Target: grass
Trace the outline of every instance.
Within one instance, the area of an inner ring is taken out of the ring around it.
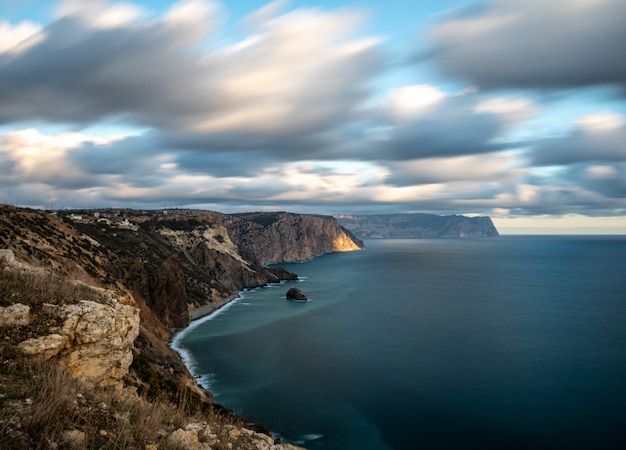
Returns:
[[[22,303],[28,305],[34,310],[38,310],[43,303],[58,304],[68,304],[77,303],[81,300],[89,300],[100,302],[104,300],[102,294],[86,285],[70,281],[63,277],[50,273],[41,273],[29,271],[21,271],[5,270],[4,264],[0,261],[0,306],[7,306],[17,303]]]
[[[221,435],[223,447],[219,444],[211,446],[216,449],[227,447],[223,417],[215,411],[190,411],[184,397],[174,403],[165,398],[148,399],[142,396],[124,395],[102,392],[96,393],[84,390],[58,364],[21,360],[8,369],[4,366],[0,372],[0,393],[4,402],[0,402],[0,449],[34,449],[54,447],[54,442],[64,448],[65,433],[74,430],[84,433],[85,440],[81,448],[96,449],[143,449],[148,444],[157,444],[159,449],[170,449],[166,435],[190,422],[208,424],[212,432]]]
[[[32,320],[30,325],[12,328],[10,333],[6,332],[4,338],[0,343],[0,350],[6,345],[14,345],[29,338],[46,334],[51,327],[62,325],[62,319],[45,313],[42,308],[44,303],[57,305],[77,303],[82,300],[88,300],[100,303],[104,302],[105,298],[102,293],[82,283],[71,281],[63,277],[50,273],[14,270],[7,270],[0,261],[0,307],[5,307],[18,303],[28,305],[31,309]],[[0,327],[0,335],[3,331]]]
[[[72,448],[66,437],[68,432],[74,432],[85,438],[77,448],[94,449],[144,450],[146,445],[154,444],[161,450],[176,450],[166,438],[177,429],[191,423],[210,427],[210,433],[198,433],[200,440],[215,450],[256,448],[248,436],[238,435],[233,438],[230,433],[234,427],[250,426],[245,420],[220,407],[206,402],[188,388],[180,388],[177,384],[161,375],[148,357],[138,352],[131,367],[135,380],[141,381],[135,385],[139,394],[134,394],[131,388],[122,392],[90,391],[70,377],[56,360],[44,361],[29,358],[17,351],[16,344],[30,337],[48,334],[51,326],[58,326],[57,319],[47,316],[42,309],[43,303],[64,304],[85,300],[104,301],[100,293],[84,285],[50,274],[6,270],[0,263],[0,300],[4,306],[20,302],[31,306],[33,319],[30,325],[9,328],[0,326],[0,450]]]

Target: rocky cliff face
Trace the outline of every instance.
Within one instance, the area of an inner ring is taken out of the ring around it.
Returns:
[[[227,225],[243,255],[250,259],[259,261],[261,264],[302,261],[324,253],[360,250],[364,244],[349,231],[339,225],[335,219],[329,216],[282,213],[251,213],[234,215]]]
[[[361,238],[479,238],[500,236],[489,217],[469,217],[457,215],[449,216],[443,216],[417,213],[419,214],[352,215],[341,215],[335,216],[340,224]]]

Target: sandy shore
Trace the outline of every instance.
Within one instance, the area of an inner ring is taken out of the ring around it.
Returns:
[[[232,301],[238,298],[240,294],[236,293],[220,301],[213,302],[209,304],[199,307],[197,307],[189,311],[189,315],[190,321],[196,320],[206,316],[221,308]]]

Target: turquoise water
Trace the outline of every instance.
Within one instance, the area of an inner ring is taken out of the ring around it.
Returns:
[[[304,279],[294,284],[310,297],[310,303],[293,303],[283,299],[292,282],[244,293],[241,299],[207,320],[196,322],[176,338],[175,345],[184,350],[189,364],[202,383],[216,394],[216,400],[231,409],[256,420],[288,440],[312,449],[501,448],[626,448],[626,237],[509,237],[475,240],[367,240],[365,251],[326,255],[304,263],[283,265]]]

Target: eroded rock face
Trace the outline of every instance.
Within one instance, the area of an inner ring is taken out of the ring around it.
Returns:
[[[158,269],[150,281],[150,303],[151,308],[163,322],[167,327],[183,327],[189,323],[189,318],[188,309],[186,301],[186,293],[185,278],[182,269],[180,260],[177,255],[173,255],[166,259]]]
[[[358,239],[347,230],[341,227],[334,217],[329,216],[282,213],[252,213],[232,216],[237,219],[227,223],[227,227],[244,258],[253,261],[258,261],[262,264],[303,261],[325,253],[351,251],[363,249],[363,242]]]
[[[57,356],[67,368],[70,374],[90,387],[121,389],[123,384],[122,380],[132,362],[132,350],[133,343],[139,332],[139,309],[114,302],[103,304],[90,301],[82,301],[78,304],[64,305],[58,308],[55,313],[64,320],[62,327],[54,333],[41,337],[29,339],[20,343],[18,347],[24,354],[38,356],[47,359]]]

